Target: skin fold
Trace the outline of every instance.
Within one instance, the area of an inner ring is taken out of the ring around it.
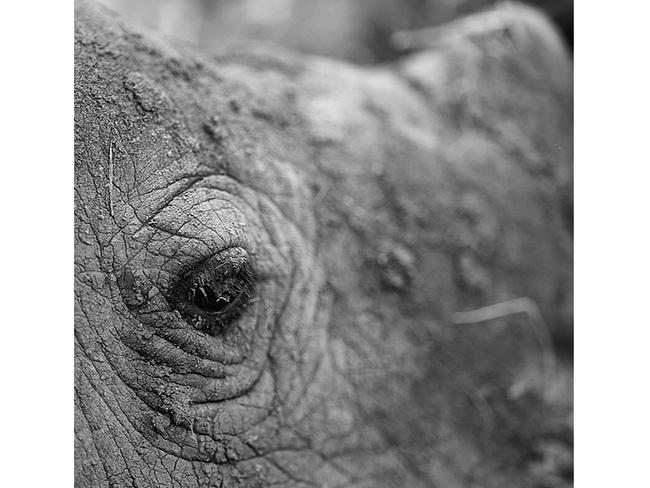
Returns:
[[[463,37],[462,31],[391,66],[365,68],[259,45],[212,57],[131,28],[102,8],[80,3],[75,13],[75,485],[81,487],[317,486],[400,487],[488,487],[563,486],[563,473],[539,472],[540,442],[571,443],[570,427],[564,425],[571,398],[521,376],[538,370],[542,352],[528,317],[519,315],[488,324],[461,326],[453,322],[456,313],[525,296],[538,306],[552,340],[565,343],[572,334],[572,133],[571,65],[557,35],[542,16],[523,7],[508,12],[513,29]],[[231,303],[223,315],[205,316],[195,305],[207,302],[209,287],[214,310]]]

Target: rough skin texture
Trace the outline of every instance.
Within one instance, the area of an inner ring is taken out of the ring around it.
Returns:
[[[369,69],[260,46],[215,59],[127,27],[106,10],[82,4],[76,10],[75,41],[75,468],[77,487],[322,486],[391,487],[504,487],[561,486],[565,475],[539,469],[539,441],[570,445],[572,436],[564,421],[571,400],[531,387],[516,396],[510,388],[524,369],[535,368],[540,348],[521,315],[494,325],[454,326],[452,314],[516,297],[528,297],[538,304],[554,338],[571,336],[572,241],[571,202],[571,66],[560,42],[544,18],[532,10],[518,11],[527,28],[515,35],[457,38],[396,65]],[[254,272],[255,291],[236,322],[211,334],[192,326],[176,309],[170,296],[179,279],[211,259],[233,267],[232,252],[244,254]]]

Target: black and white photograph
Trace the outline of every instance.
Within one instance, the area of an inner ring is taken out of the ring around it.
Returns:
[[[602,486],[650,486],[641,460],[647,453],[646,341],[631,334],[649,326],[643,307],[648,277],[644,217],[647,179],[625,169],[648,164],[627,145],[607,140],[617,128],[630,141],[643,144],[646,89],[638,72],[646,61],[618,47],[597,47],[574,39],[574,0],[74,0],[57,19],[33,4],[16,27],[34,17],[63,36],[39,35],[37,55],[14,54],[5,76],[34,95],[14,96],[23,118],[8,118],[30,144],[18,143],[44,170],[10,155],[5,185],[23,197],[6,197],[12,245],[30,257],[9,259],[18,270],[8,299],[25,340],[7,336],[4,346],[16,356],[2,366],[17,392],[7,396],[5,422],[29,427],[13,445],[25,468],[6,460],[17,481],[0,481],[3,486],[73,486],[77,488],[558,488]],[[638,29],[623,26],[624,33],[598,32],[639,49]],[[576,139],[579,112],[601,131]],[[609,3],[612,25],[636,15]],[[608,87],[585,101],[578,94],[592,81]],[[624,105],[641,115],[640,121],[606,112]],[[37,458],[50,458],[66,477],[62,479]],[[597,73],[573,70],[596,59]],[[587,460],[575,467],[581,438]],[[621,80],[621,88],[600,79],[600,73]],[[69,151],[61,154],[46,142],[53,139]],[[59,98],[61,111],[39,103]],[[607,467],[619,455],[628,468]],[[638,276],[642,283],[626,280],[624,271]],[[581,155],[585,146],[602,161]],[[23,215],[20,202],[37,207]]]

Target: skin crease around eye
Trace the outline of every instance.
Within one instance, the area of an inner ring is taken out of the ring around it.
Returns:
[[[210,258],[195,269],[190,271],[179,281],[170,294],[170,302],[174,307],[188,323],[197,329],[213,335],[217,334],[237,320],[248,304],[254,292],[255,276],[249,261],[246,251],[240,248],[230,248]]]

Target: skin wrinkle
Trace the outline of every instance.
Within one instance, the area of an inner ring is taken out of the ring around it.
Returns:
[[[194,348],[192,352],[195,357],[208,360],[212,362],[216,362],[226,367],[232,365],[237,365],[241,363],[245,359],[245,356],[238,356],[234,359],[228,359],[222,356],[210,356],[209,352],[205,353],[205,357],[201,356],[200,350],[194,350]],[[185,350],[182,344],[175,343],[170,337],[166,337],[160,334],[164,333],[156,330],[153,334],[159,336],[163,340],[167,341],[175,347]]]
[[[110,402],[106,400],[103,394],[97,392],[98,396],[106,406],[109,411],[110,409]],[[87,378],[88,382],[92,389],[96,391],[94,386],[93,386],[92,382],[87,376],[86,372],[82,370],[82,374]],[[121,420],[116,415],[115,417],[120,426],[124,429],[124,432],[128,432]],[[116,451],[120,452],[121,455],[124,456],[119,447],[118,443],[113,442],[116,448]],[[125,412],[121,411],[122,414],[128,422],[128,416],[126,416]],[[160,449],[158,446],[153,446],[153,444],[149,444],[153,447]],[[146,438],[142,436],[142,439],[148,442]],[[111,441],[114,441],[113,437],[109,437]],[[128,466],[126,462],[125,463],[126,468],[128,471]],[[106,464],[104,466],[105,472],[107,469]],[[137,432],[137,429],[133,431]],[[101,459],[104,460],[103,456]],[[92,363],[90,360],[88,362]],[[132,425],[131,423],[132,427],[135,427]],[[82,410],[83,412],[83,407]]]
[[[138,197],[142,201],[143,197],[150,196],[150,194],[156,191],[162,191],[167,190],[172,186],[178,183],[183,183],[185,179],[190,181],[185,185],[181,186],[179,193],[172,193],[166,198],[154,209],[152,214],[143,218],[139,217],[133,207],[132,209],[135,217],[141,225],[133,234],[137,234],[143,229],[178,196],[179,196],[201,182],[206,176],[193,176],[189,177],[180,178],[174,182],[166,182],[163,188],[155,188],[143,194],[138,193]],[[118,230],[117,235],[121,233],[134,222],[131,220]]]
[[[101,374],[100,374],[92,360],[84,353],[83,348],[79,348],[78,350],[81,351],[84,356],[88,361],[88,363],[92,365],[93,369],[96,371],[97,375],[101,378]],[[96,391],[94,386],[91,380],[87,376],[86,372],[82,370],[82,374],[88,379],[88,384]],[[110,403],[105,401],[104,396],[100,394],[101,399],[106,403],[106,407],[110,409]],[[129,418],[123,410],[121,410],[122,414],[126,417],[124,418],[128,420]],[[134,428],[134,432],[139,432],[132,423],[130,425]],[[108,356],[104,356],[109,364],[110,360]],[[116,377],[121,380],[118,374]],[[123,386],[127,386],[125,382]],[[74,338],[78,341],[77,337]],[[125,425],[121,424],[123,427]]]
[[[174,234],[167,229],[159,228],[155,224],[151,223],[148,225],[153,229],[167,235],[164,239],[169,240],[176,237],[184,237],[187,239],[178,246],[173,255],[169,257],[169,262],[174,262],[174,258],[183,250],[183,246],[187,245],[189,241],[193,240],[202,242],[202,237],[187,236],[183,236],[179,234]],[[152,233],[150,236],[148,241],[143,243],[138,252],[130,258],[130,260],[125,264],[130,264],[142,253],[151,253],[151,251],[147,249],[147,245],[154,241],[157,237],[157,233]],[[244,242],[230,241],[219,246],[217,253],[218,252],[226,248],[236,246],[240,246]]]
[[[106,465],[103,457],[99,455],[95,442],[84,442],[88,440],[80,438],[78,434],[75,433],[75,445],[80,445],[86,455],[87,453],[86,444],[89,444],[95,456],[84,455],[84,464],[88,464],[89,460],[91,462],[98,459],[103,472],[103,477],[99,474],[99,479],[103,480],[103,484],[109,483],[106,481],[108,477]],[[90,431],[90,425],[83,409],[78,404],[77,392],[75,390],[75,405],[76,411],[80,414],[75,416],[75,423],[81,417]],[[82,477],[83,473],[82,472],[77,474]],[[96,460],[93,464],[97,464]]]
[[[168,365],[173,368],[174,366],[173,360],[174,356],[169,354],[171,353],[168,350],[166,353],[164,349],[160,352],[164,352],[164,354],[163,355],[158,357],[169,359],[169,361],[165,361],[164,365]],[[187,380],[191,377],[185,375],[186,380],[184,384],[187,384]],[[155,360],[155,356],[149,356],[151,360]],[[219,378],[219,376],[211,376],[211,378]],[[150,351],[146,351],[146,354],[149,355]],[[196,366],[193,366],[193,371]],[[171,376],[169,379],[171,380]]]
[[[157,356],[152,354],[153,350],[149,349],[145,351],[150,361],[156,362],[157,358],[170,359],[170,361],[159,363],[170,366],[173,369],[175,365],[180,369],[185,369],[181,357],[177,356],[175,359],[171,351],[178,351],[179,355],[182,354],[188,358],[188,359],[193,357],[182,348],[163,337],[158,336],[165,344],[169,344],[170,348],[162,346],[154,351],[161,353]],[[223,379],[228,378],[227,367],[233,363],[221,363],[218,361],[210,360],[211,363],[223,364],[223,367],[215,367],[208,364],[204,366],[206,374],[211,369],[215,369],[210,376],[206,375],[203,375],[205,378],[218,379]],[[194,368],[200,367],[193,362],[192,374],[201,375],[201,373]],[[137,353],[141,353],[141,350],[131,348]],[[174,364],[173,359],[179,360],[179,364]],[[127,346],[131,347],[126,339]]]
[[[129,417],[125,412],[120,406],[120,402],[114,402],[128,421]],[[157,449],[161,449],[161,447],[154,444],[144,436],[142,438],[154,448]],[[102,394],[98,395],[110,410],[110,402],[107,402],[104,398]],[[139,432],[139,430],[132,422],[131,425],[133,428],[133,432]],[[94,364],[90,358],[87,358],[89,363],[90,363],[96,371],[96,369]],[[88,377],[88,382],[91,388],[95,389],[92,382]],[[108,363],[112,363],[109,356],[105,356],[108,362]],[[116,378],[124,381],[117,373]],[[128,387],[128,385],[125,381],[122,385]],[[78,349],[85,355],[83,352],[83,347]],[[177,454],[170,451],[165,451],[171,454]],[[113,364],[113,371],[117,371]],[[101,377],[101,373],[97,372],[100,377]],[[87,374],[82,371],[82,374]]]
[[[146,250],[146,243],[139,249],[141,250],[137,253],[145,252]],[[174,200],[174,199],[182,196],[182,192],[181,194],[177,195],[169,200],[170,202]],[[168,230],[166,229],[161,229],[162,232],[168,232]],[[162,207],[158,213],[162,212],[165,209],[163,208]],[[151,240],[153,240],[155,236],[151,235]],[[182,248],[179,248],[177,252],[181,252]],[[136,232],[139,232],[143,229],[141,228]],[[132,258],[130,259],[134,259],[137,255],[137,254]],[[178,232],[179,229],[178,228],[176,232]],[[231,245],[235,243],[230,243],[230,245]],[[153,227],[156,228],[155,224]]]

